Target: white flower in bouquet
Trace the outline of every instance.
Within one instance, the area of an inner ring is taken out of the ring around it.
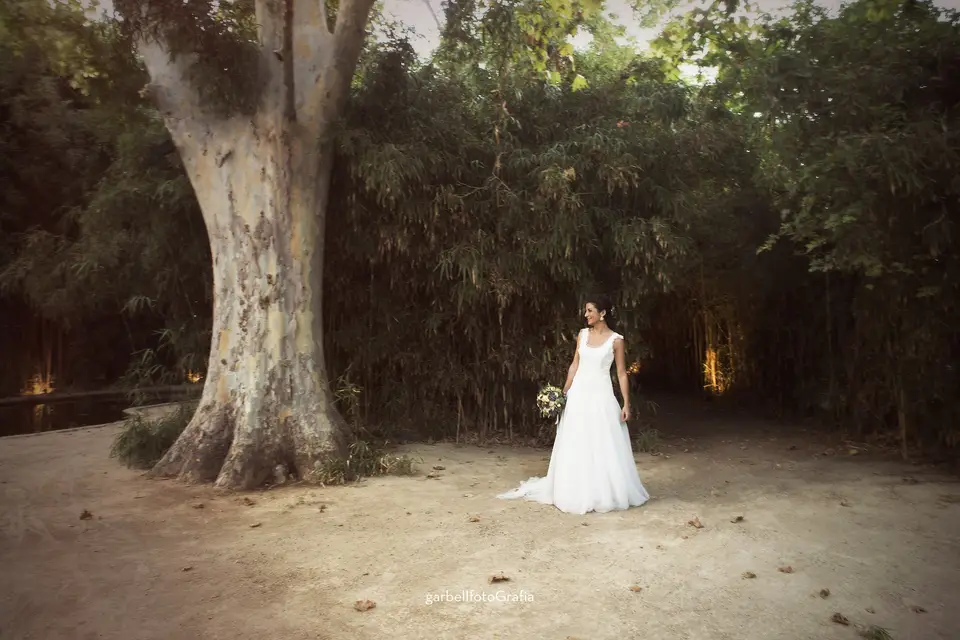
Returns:
[[[561,389],[552,385],[545,385],[540,391],[537,396],[537,404],[541,415],[545,418],[552,420],[558,419],[565,403],[566,399]]]

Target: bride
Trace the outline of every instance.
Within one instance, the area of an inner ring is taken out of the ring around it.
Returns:
[[[546,477],[535,477],[521,483],[519,487],[497,496],[503,499],[521,498],[555,506],[563,512],[575,514],[621,510],[644,504],[650,498],[637,472],[626,422],[630,417],[629,390],[625,362],[623,336],[614,330],[614,320],[609,300],[599,297],[587,302],[583,313],[588,327],[580,331],[574,356],[563,391],[567,399],[559,424]],[[610,367],[615,360],[624,404],[622,410],[616,399],[610,379]]]

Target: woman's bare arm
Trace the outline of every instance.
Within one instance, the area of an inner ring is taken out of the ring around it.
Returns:
[[[572,383],[579,366],[579,348],[581,337],[581,333],[578,333],[573,360],[568,370],[567,378],[563,388],[564,395],[566,395]]]
[[[614,343],[615,358],[617,369],[617,375],[621,393],[624,402],[623,409],[626,415],[625,419],[629,419],[630,413],[629,380],[625,364],[625,348],[623,339],[617,338]]]

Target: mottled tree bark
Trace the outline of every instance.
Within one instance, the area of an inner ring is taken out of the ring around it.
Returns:
[[[273,476],[278,464],[287,473],[302,477],[328,456],[344,456],[350,432],[334,406],[323,352],[322,295],[324,232],[333,153],[327,134],[342,110],[362,45],[372,0],[341,1],[335,29],[327,29],[322,1],[288,0],[284,2],[257,2],[257,18],[261,27],[263,96],[254,116],[214,117],[188,82],[189,55],[171,59],[163,42],[141,39],[138,45],[151,77],[151,89],[179,151],[198,198],[211,244],[214,282],[212,342],[204,389],[199,407],[184,433],[151,472],[156,476],[175,476],[187,481],[215,481],[220,488],[252,489]]]

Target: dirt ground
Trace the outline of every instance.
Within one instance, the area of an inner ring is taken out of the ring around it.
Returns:
[[[408,478],[381,478],[339,488],[286,487],[244,495],[220,495],[211,489],[149,480],[107,458],[117,426],[0,439],[0,478],[3,581],[0,591],[0,638],[175,640],[448,638],[452,639],[839,640],[859,637],[857,625],[882,625],[898,640],[960,639],[960,483],[932,468],[900,464],[868,451],[851,456],[850,448],[796,428],[791,438],[767,424],[674,415],[661,415],[665,455],[637,454],[640,473],[654,499],[628,512],[571,517],[545,505],[494,498],[526,477],[545,473],[549,451],[445,445],[406,447],[423,460],[420,475]],[[357,600],[375,601],[375,609],[355,610]],[[848,618],[849,627],[830,621],[835,612]],[[510,580],[491,584],[488,578],[500,572]]]

